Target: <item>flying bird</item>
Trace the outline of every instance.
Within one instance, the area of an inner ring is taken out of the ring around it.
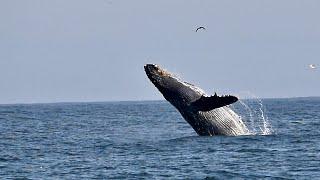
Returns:
[[[199,32],[197,31],[201,29],[205,30],[206,28],[201,26],[197,28],[196,31],[197,32]]]
[[[312,69],[315,69],[316,67],[316,65],[312,64],[311,64],[308,66]]]

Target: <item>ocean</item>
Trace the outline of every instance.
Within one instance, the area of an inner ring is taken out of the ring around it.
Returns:
[[[249,135],[233,137],[225,136],[199,137],[194,131],[174,108],[166,101],[109,102],[87,103],[20,104],[12,105],[0,105],[0,179],[320,179],[320,98],[289,98],[287,99],[250,99],[237,102],[232,107],[242,118],[251,131]]]

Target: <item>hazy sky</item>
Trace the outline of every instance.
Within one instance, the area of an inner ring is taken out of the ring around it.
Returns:
[[[105,101],[163,99],[161,95],[148,80],[143,69],[144,63],[157,63],[174,72],[187,81],[196,84],[209,93],[240,93],[248,91],[260,97],[320,96],[320,1],[316,0],[299,1],[291,0],[222,0],[218,1],[208,0],[158,0],[49,0],[0,0],[0,103],[21,103],[79,101]],[[196,26],[205,26],[208,30],[195,33]],[[318,65],[317,69],[309,69],[309,63]]]

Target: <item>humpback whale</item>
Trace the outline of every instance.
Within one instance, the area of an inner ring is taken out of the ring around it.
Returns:
[[[239,116],[228,106],[238,100],[238,98],[234,96],[219,96],[215,93],[213,96],[209,96],[201,89],[192,84],[185,82],[159,66],[155,64],[146,64],[144,67],[146,73],[149,79],[162,94],[166,100],[170,102],[180,113],[184,119],[188,122],[198,135],[203,136],[224,135],[233,136],[244,135],[250,132]]]

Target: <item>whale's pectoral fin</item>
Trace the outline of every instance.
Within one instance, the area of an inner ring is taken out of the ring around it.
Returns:
[[[237,97],[229,95],[225,96],[217,96],[216,92],[215,95],[209,97],[203,96],[199,99],[191,104],[197,111],[209,111],[213,109],[225,106],[233,103],[237,101],[238,99]]]

